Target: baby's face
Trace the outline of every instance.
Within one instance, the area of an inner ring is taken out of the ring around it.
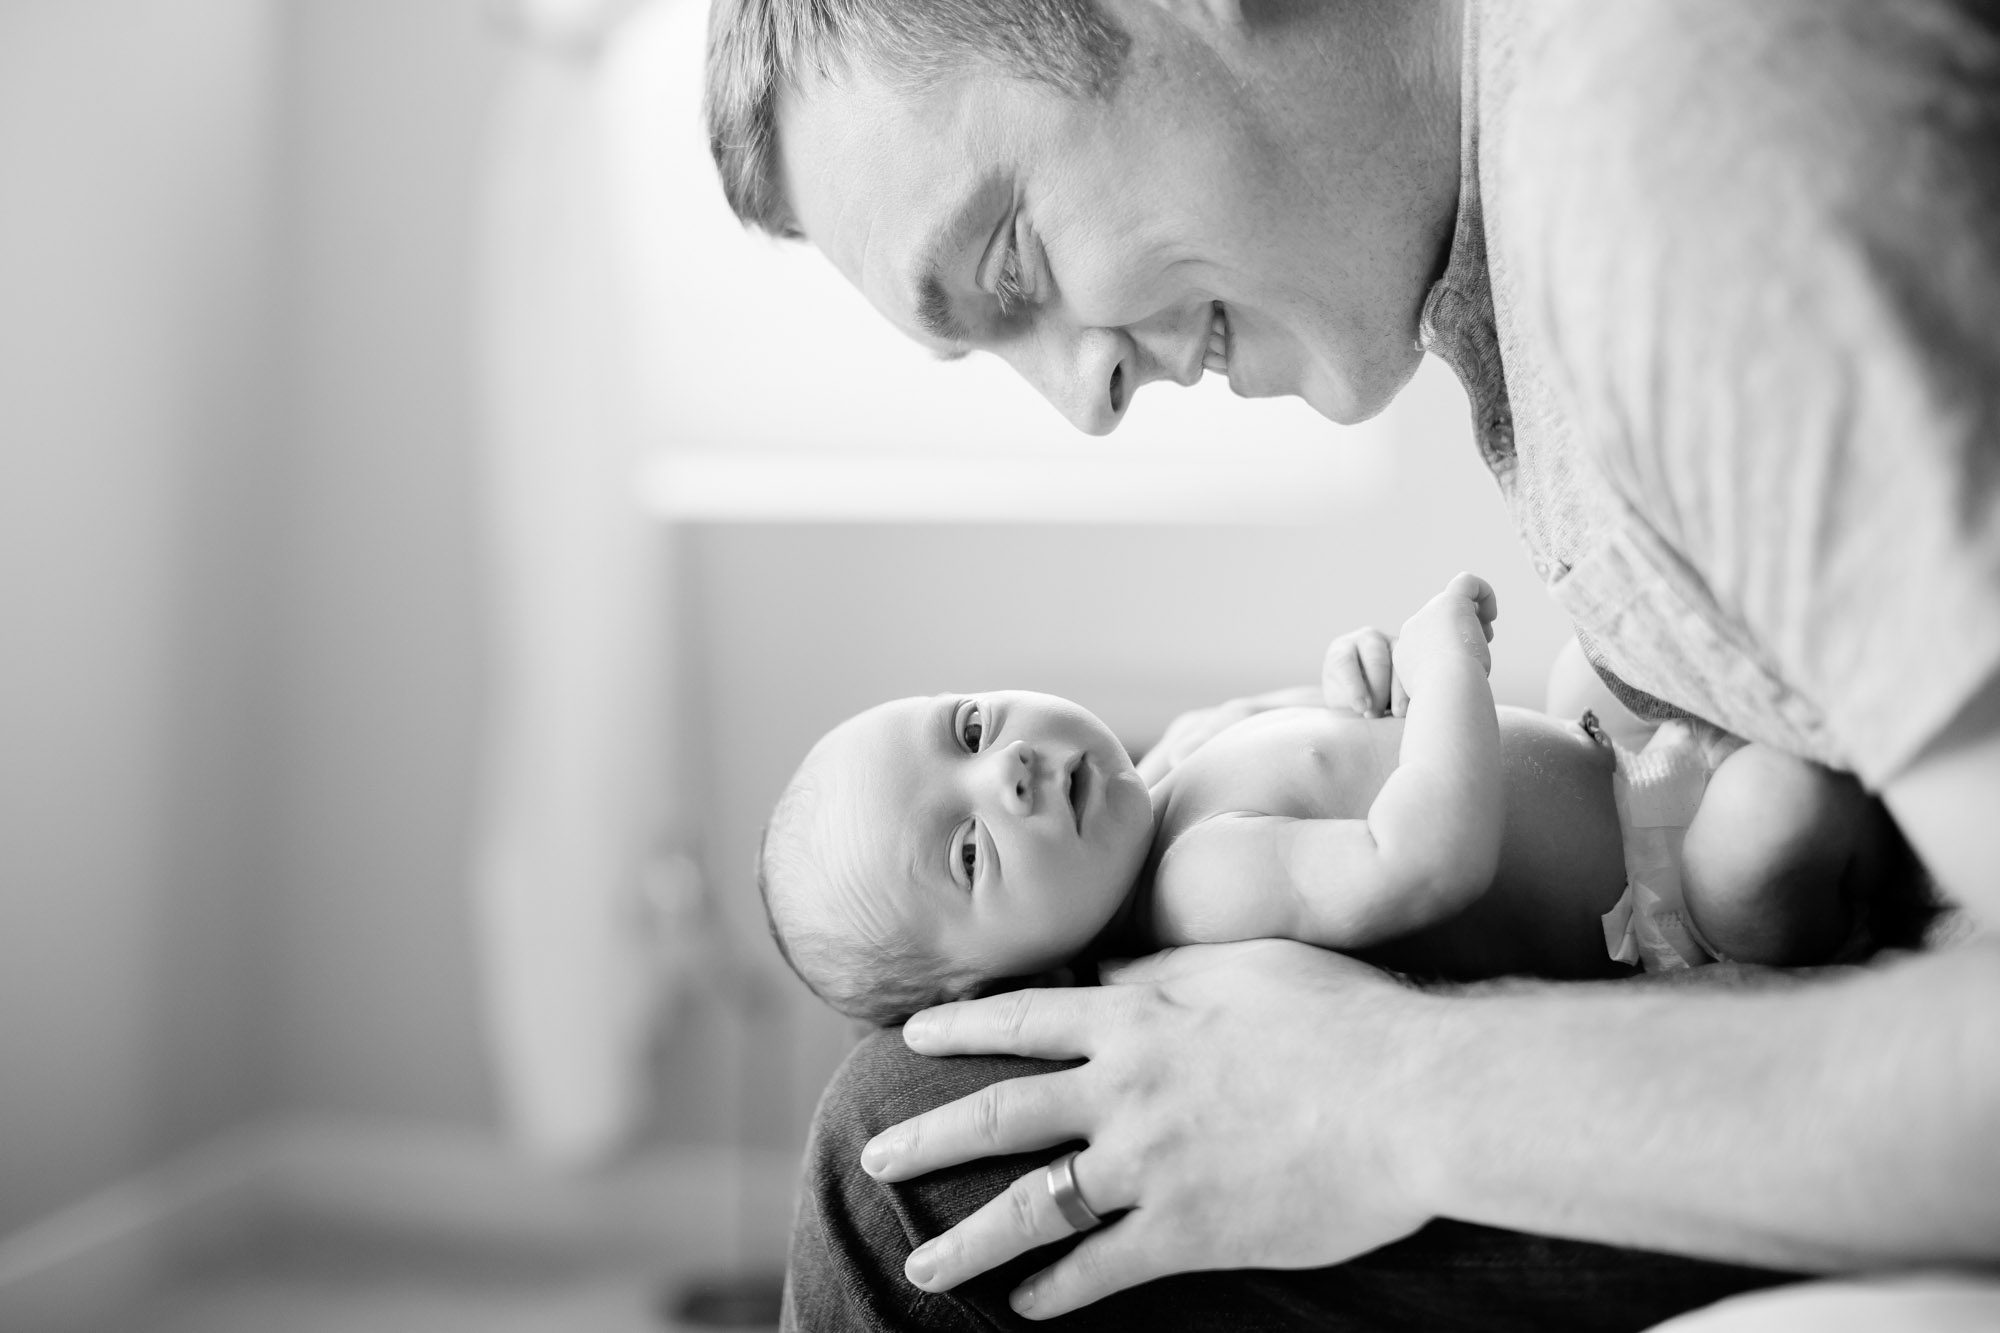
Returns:
[[[851,926],[883,936],[897,928],[912,929],[946,955],[994,977],[1032,974],[1070,958],[1108,923],[1136,878],[1153,839],[1153,813],[1149,793],[1119,742],[1096,716],[1060,698],[1023,691],[901,699],[862,713],[825,737],[819,757],[831,791],[821,815],[832,907]]]

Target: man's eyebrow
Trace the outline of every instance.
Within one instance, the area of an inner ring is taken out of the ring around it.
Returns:
[[[934,349],[941,360],[960,360],[969,353],[970,331],[956,313],[943,276],[945,262],[974,240],[982,229],[990,226],[994,210],[1004,203],[1009,186],[1005,174],[995,171],[982,178],[957,206],[950,217],[932,238],[917,285],[916,326],[932,339],[947,346]]]
[[[953,346],[934,350],[939,359],[949,361],[961,359],[968,354],[969,332],[953,311],[950,296],[938,271],[934,268],[926,272],[918,283],[917,324],[927,335]]]

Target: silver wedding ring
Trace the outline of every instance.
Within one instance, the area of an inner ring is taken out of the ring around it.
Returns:
[[[1083,1201],[1072,1167],[1077,1151],[1071,1151],[1051,1163],[1046,1169],[1046,1179],[1049,1192],[1059,1212],[1076,1232],[1087,1232],[1101,1225],[1104,1220]]]

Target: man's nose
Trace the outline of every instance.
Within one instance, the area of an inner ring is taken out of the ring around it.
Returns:
[[[1034,812],[1037,799],[1038,755],[1025,741],[1018,740],[994,752],[994,776],[1002,808],[1017,816],[1027,816]]]
[[[1091,435],[1106,435],[1119,424],[1138,386],[1139,352],[1132,339],[1118,329],[1087,328],[1043,342],[1020,358],[1010,357],[1016,368],[1079,429]]]

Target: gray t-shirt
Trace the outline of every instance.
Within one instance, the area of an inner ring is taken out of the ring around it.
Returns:
[[[1572,617],[1587,653],[1645,710],[1650,698],[1883,785],[2000,669],[2000,6],[1963,0],[1533,0],[1469,2],[1461,212],[1447,271],[1425,306],[1422,344],[1450,361],[1469,391],[1481,445],[1550,593]]]

